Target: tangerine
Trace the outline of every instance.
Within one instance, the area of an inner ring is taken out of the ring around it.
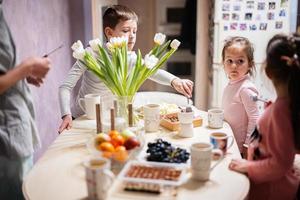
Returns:
[[[119,132],[115,130],[110,130],[112,131],[108,131],[110,132],[108,133],[111,138],[115,135],[119,135]]]
[[[115,147],[122,146],[124,144],[125,140],[121,135],[113,135],[111,139],[111,144]]]
[[[113,152],[103,151],[102,154],[103,157],[107,158],[111,158],[113,154]]]
[[[115,149],[113,145],[109,142],[102,142],[100,145],[100,149],[103,151],[114,152]]]
[[[113,155],[113,158],[117,161],[121,162],[125,162],[127,160],[129,156],[127,151],[125,147],[123,146],[118,146],[116,149],[116,150]]]

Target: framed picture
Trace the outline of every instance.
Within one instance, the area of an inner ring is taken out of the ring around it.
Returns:
[[[238,24],[236,23],[231,23],[230,26],[230,30],[237,30]]]
[[[276,2],[269,2],[269,10],[274,10],[276,7]]]
[[[246,9],[254,9],[254,1],[246,1]]]
[[[282,29],[283,25],[283,22],[281,21],[276,21],[275,24],[275,29]]]
[[[230,14],[228,13],[223,13],[222,15],[222,19],[225,20],[229,20],[230,16]]]
[[[222,11],[230,11],[230,4],[228,3],[224,3],[222,6]]]
[[[232,20],[237,21],[239,20],[239,14],[235,13],[232,13]]]
[[[259,30],[263,30],[263,31],[267,30],[267,23],[260,23],[259,28]]]
[[[267,15],[267,19],[270,20],[274,20],[275,14],[272,12],[268,12]]]
[[[245,13],[245,20],[252,20],[252,13]]]
[[[241,9],[241,5],[240,4],[236,4],[234,5],[233,6],[233,11],[240,11]]]
[[[279,16],[281,17],[285,17],[286,16],[286,12],[285,9],[281,9],[279,12]]]
[[[257,9],[258,10],[265,10],[265,2],[258,2]]]
[[[242,31],[246,31],[247,29],[247,24],[245,23],[241,23],[240,26],[240,30]]]
[[[257,28],[256,24],[250,24],[249,27],[250,31],[254,31],[258,29]]]

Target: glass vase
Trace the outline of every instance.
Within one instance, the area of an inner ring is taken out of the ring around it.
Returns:
[[[114,106],[116,110],[116,116],[121,118],[125,119],[127,125],[128,127],[129,117],[129,113],[128,106],[129,104],[133,104],[134,98],[134,96],[117,96],[114,103]]]

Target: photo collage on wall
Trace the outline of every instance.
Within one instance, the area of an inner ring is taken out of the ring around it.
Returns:
[[[224,23],[223,30],[226,31],[264,31],[277,29],[278,30],[283,29],[283,20],[287,17],[288,1],[290,0],[271,0],[267,1],[263,0],[222,0],[222,7],[221,18]]]

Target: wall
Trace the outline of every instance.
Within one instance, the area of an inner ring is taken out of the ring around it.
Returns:
[[[127,0],[118,0],[118,4],[125,5],[135,11],[139,18],[139,21],[137,34],[137,38],[134,50],[140,49],[142,53],[142,55],[144,55],[150,51],[150,50],[153,46],[153,39],[155,32],[155,1],[153,0],[141,0],[137,1]],[[147,79],[140,89],[141,91],[148,90],[155,90],[157,86],[155,85],[157,84],[152,81],[148,80]]]
[[[65,47],[58,52],[50,56],[52,63],[52,68],[47,77],[43,85],[39,88],[31,87],[35,102],[36,119],[43,147],[35,153],[35,159],[39,157],[58,135],[57,131],[60,123],[60,113],[58,101],[58,88],[67,73],[73,62],[71,55],[70,47],[74,40],[83,39],[83,25],[82,0],[3,0],[4,12],[16,43],[18,57],[20,61],[25,58],[32,55],[41,56],[50,50],[63,43]]]
[[[209,13],[210,15],[209,6],[209,0],[201,1],[203,0],[197,2],[197,18],[196,51],[196,58],[195,83],[194,87],[195,93],[195,103],[194,103],[196,107],[202,110],[208,110],[208,79],[209,71],[208,73],[209,65],[209,51],[208,49],[210,40],[209,37]]]

